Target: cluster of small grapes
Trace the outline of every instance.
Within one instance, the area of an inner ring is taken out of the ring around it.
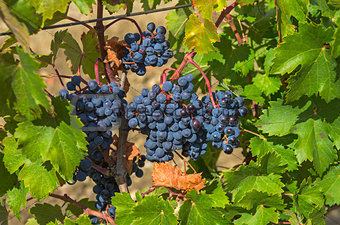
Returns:
[[[141,46],[137,42],[141,38],[139,33],[134,33],[136,34],[129,33],[125,35],[124,39],[129,45],[129,49],[123,47],[123,56],[121,59],[124,64],[124,69],[129,70],[130,69],[138,75],[143,76],[146,72],[145,66],[161,66],[167,63],[169,58],[173,57],[173,52],[169,49],[170,45],[169,41],[165,40],[166,27],[160,26],[156,28],[154,23],[149,23],[147,26],[148,31],[143,31],[143,40]]]
[[[131,174],[135,173],[136,177],[141,178],[144,174],[143,170],[139,168],[141,168],[145,166],[145,164],[146,156],[142,154],[140,158],[136,157],[133,160],[133,165],[132,167]]]
[[[129,103],[126,109],[126,116],[130,128],[135,129],[138,125],[141,133],[149,135],[144,145],[147,153],[146,158],[150,161],[162,162],[171,160],[173,157],[173,151],[188,148],[197,153],[197,157],[191,156],[195,159],[206,151],[207,146],[205,138],[205,133],[203,129],[203,113],[202,104],[198,100],[198,96],[192,92],[194,91],[194,85],[192,84],[193,76],[189,74],[184,77],[179,78],[177,84],[167,81],[161,87],[156,84],[152,86],[152,90],[145,88],[142,89],[141,94],[136,96],[133,102]],[[188,106],[184,103],[191,102]]]
[[[114,196],[115,192],[119,192],[119,188],[113,177],[104,175],[99,172],[93,167],[92,163],[104,168],[108,166],[104,159],[104,155],[109,155],[110,145],[114,142],[111,129],[113,125],[118,125],[123,109],[127,104],[126,100],[122,99],[125,97],[125,92],[120,88],[114,82],[109,85],[105,84],[101,86],[94,80],[89,81],[87,90],[81,90],[80,85],[81,80],[79,76],[74,76],[71,81],[66,84],[68,90],[62,89],[59,93],[61,97],[69,100],[75,107],[76,114],[80,119],[84,125],[83,130],[87,135],[86,139],[89,143],[87,147],[88,149],[87,156],[89,160],[86,159],[81,162],[77,172],[75,173],[73,183],[77,181],[84,181],[88,175],[96,184],[93,189],[93,191],[96,195],[97,202],[95,203],[95,207],[104,212],[111,203],[111,196]],[[115,207],[111,206],[107,211],[113,218],[115,214]],[[92,222],[99,219],[96,217],[92,217]],[[75,91],[74,93],[69,93],[69,91]],[[80,90],[76,91],[77,86]]]
[[[237,138],[240,134],[238,117],[244,117],[247,113],[247,108],[243,106],[244,99],[240,97],[233,98],[232,92],[228,91],[223,92],[219,90],[217,93],[213,93],[214,101],[219,107],[211,109],[210,104],[211,104],[209,96],[204,96],[202,99],[203,105],[209,105],[209,107],[203,107],[204,113],[204,121],[203,125],[206,132],[206,140],[212,142],[212,146],[218,148],[223,148],[223,151],[227,154],[231,154],[234,148],[238,147],[240,143]]]

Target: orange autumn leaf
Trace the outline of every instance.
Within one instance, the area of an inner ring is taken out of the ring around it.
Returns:
[[[187,191],[192,189],[196,189],[198,191],[205,187],[205,179],[202,179],[201,174],[202,173],[190,174],[187,175],[182,172],[178,166],[172,166],[170,163],[166,162],[164,163],[155,163],[154,165],[154,169],[152,175],[153,181],[155,186],[159,186],[170,187],[180,190]]]

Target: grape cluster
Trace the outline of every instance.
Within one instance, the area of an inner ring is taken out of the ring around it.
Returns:
[[[89,81],[87,90],[82,91],[80,87],[81,79],[79,76],[74,76],[71,81],[66,84],[67,89],[62,89],[59,93],[61,97],[69,100],[75,107],[76,114],[84,125],[83,130],[86,134],[86,139],[89,143],[87,147],[87,159],[81,161],[80,165],[74,175],[73,184],[77,181],[84,181],[88,175],[96,184],[93,188],[93,191],[96,195],[97,202],[95,203],[95,207],[104,212],[107,206],[111,204],[111,198],[117,192],[119,192],[119,188],[114,178],[111,176],[104,175],[97,171],[92,165],[95,164],[106,169],[108,165],[104,158],[104,155],[109,156],[110,146],[114,141],[111,130],[112,126],[119,124],[122,113],[127,104],[124,90],[118,87],[115,81],[109,85],[105,84],[101,86],[94,80]],[[114,218],[115,212],[115,207],[111,206],[107,212]],[[138,176],[143,175],[143,171],[135,165]],[[139,167],[145,166],[143,159],[136,162]],[[91,217],[92,222],[99,221],[97,217]],[[128,185],[132,183],[131,178],[127,175]]]
[[[159,67],[167,63],[169,58],[173,57],[173,52],[169,49],[170,45],[169,41],[165,40],[166,27],[160,26],[156,28],[154,23],[150,23],[146,26],[148,31],[144,31],[142,37],[140,37],[140,33],[127,33],[123,39],[129,44],[129,49],[123,47],[123,56],[121,59],[124,65],[124,69],[128,70],[130,69],[138,75],[143,76],[146,72],[146,66],[157,66]],[[142,44],[141,45],[137,43],[140,39],[142,38]]]
[[[182,155],[195,160],[206,152],[208,142],[212,142],[212,145],[217,148],[223,148],[224,152],[228,154],[232,153],[233,148],[240,146],[237,138],[240,134],[238,117],[243,117],[247,112],[247,108],[242,106],[244,100],[240,97],[233,98],[231,91],[213,93],[213,98],[217,108],[214,107],[209,96],[205,96],[200,100],[196,94],[192,93],[194,90],[194,85],[192,84],[193,76],[189,74],[183,77],[180,77],[176,83],[168,81],[164,82],[161,88],[158,84],[153,85],[151,90],[143,88],[140,95],[136,96],[133,102],[128,104],[125,115],[128,120],[128,124],[131,129],[135,129],[139,127],[141,133],[146,134],[147,138],[144,145],[147,153],[146,158],[151,161],[162,162],[172,160],[174,150],[182,150]]]
[[[193,93],[194,89],[194,85],[192,84],[193,76],[189,73],[187,76],[179,78],[177,85],[167,80],[161,87],[157,84],[153,85],[151,90],[143,88],[140,95],[138,95],[134,98],[134,102],[129,103],[126,109],[126,115],[129,127],[133,129],[139,127],[141,133],[149,135],[148,136],[144,145],[146,148],[146,158],[150,161],[162,162],[171,160],[173,157],[173,151],[183,149],[191,149],[192,153],[191,157],[197,159],[198,156],[205,153],[207,147],[205,135],[203,128],[203,112],[202,105],[198,99],[197,95]],[[187,107],[185,104],[186,102],[191,102]]]

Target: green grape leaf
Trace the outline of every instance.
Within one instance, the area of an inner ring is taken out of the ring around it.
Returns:
[[[91,225],[92,223],[90,219],[87,214],[86,214],[79,216],[76,221],[78,223],[76,224],[87,225]]]
[[[293,126],[298,119],[298,114],[304,110],[296,107],[294,108],[289,105],[284,105],[282,100],[277,101],[271,101],[269,109],[264,110],[262,116],[261,114],[260,119],[256,124],[264,133],[268,133],[270,135],[284,136],[290,133]],[[305,108],[311,104],[307,104],[304,108]]]
[[[68,6],[68,4],[70,0],[61,0],[57,1],[51,0],[29,0],[29,1],[36,10],[37,13],[41,13],[43,18],[43,22],[42,26],[43,26],[45,21],[49,19],[52,19],[54,14],[59,11],[59,12],[63,13],[67,10]]]
[[[262,192],[254,191],[255,190],[246,193],[242,199],[235,203],[236,206],[239,206],[247,209],[250,210],[259,205],[262,205],[266,207],[270,207],[282,210],[283,209],[285,208],[282,197],[279,195],[270,195],[266,193]]]
[[[264,157],[259,158],[258,163],[259,167],[264,174],[268,174],[272,173],[281,174],[287,170],[287,164],[282,160],[281,156],[275,153],[269,153],[263,156]]]
[[[322,122],[320,119],[314,120],[310,118],[305,122],[300,123],[295,126],[293,132],[298,135],[298,139],[294,146],[298,161],[300,163],[308,159],[313,163],[315,167],[318,174],[321,175],[329,166],[337,157],[336,153],[336,149],[334,149],[331,141],[328,137],[328,131],[326,122]]]
[[[65,211],[69,211],[76,216],[81,216],[79,215],[83,214],[83,210],[71,204],[68,204],[68,205]],[[81,204],[87,207],[88,208],[95,210],[94,204],[95,206],[95,201],[89,201],[89,199],[87,198],[83,199],[82,199],[78,201]]]
[[[331,138],[333,141],[335,146],[339,149],[340,149],[340,117],[338,117],[338,118],[331,123],[332,124],[327,123],[328,132],[329,132],[328,134]]]
[[[255,54],[253,50],[251,49],[250,48],[250,53],[248,57],[249,58],[243,61],[240,61],[236,62],[235,67],[234,65],[234,70],[240,74],[241,76],[246,77],[249,73],[249,72],[254,70],[254,62]]]
[[[184,202],[180,208],[179,213],[179,219],[181,220],[181,224],[185,225],[186,224],[206,225],[225,224],[228,222],[222,218],[222,214],[220,212],[213,208],[213,202],[209,196],[209,195],[202,193],[198,194],[196,190],[192,190],[187,195],[190,199],[184,201]]]
[[[253,155],[256,155],[261,157],[269,153],[274,153],[279,156],[280,156],[281,161],[279,165],[288,165],[287,169],[290,171],[296,170],[298,168],[297,159],[294,154],[293,150],[289,148],[284,148],[283,146],[279,145],[275,145],[271,142],[262,139],[258,137],[254,137],[250,139],[250,143],[249,148],[250,148]]]
[[[222,183],[217,180],[214,180],[208,185],[204,188],[206,194],[210,197],[213,202],[213,207],[219,207],[224,208],[226,204],[229,204],[229,199],[226,192],[225,191],[222,186]]]
[[[132,224],[145,225],[154,225],[165,224],[169,225],[173,224],[176,225],[177,223],[177,218],[174,214],[174,209],[171,207],[170,202],[157,197],[158,196],[147,196],[140,202],[138,202],[138,205],[133,208],[133,214],[132,214],[135,219]]]
[[[16,103],[15,107],[18,111],[29,119],[33,119],[41,114],[41,110],[40,106],[42,106],[48,110],[51,108],[44,90],[46,86],[43,80],[39,75],[34,72],[39,69],[39,64],[31,55],[24,53],[21,49],[17,48],[17,52],[19,56],[20,62],[15,69],[8,75],[12,77],[11,85],[16,98]]]
[[[64,31],[58,31],[54,34],[54,38],[51,42],[52,59],[52,61],[50,62],[54,63],[56,58],[55,58],[58,52],[65,37],[68,33],[67,34],[67,30],[62,30]]]
[[[95,0],[72,0],[73,3],[77,6],[81,13],[88,15],[90,15],[90,14],[92,10],[92,5],[95,4]]]
[[[161,2],[161,0],[141,0],[141,4],[142,2],[143,4],[142,6],[144,10],[148,10],[155,9],[157,5],[159,5]]]
[[[29,218],[26,223],[25,225],[39,225],[38,221],[34,218]]]
[[[35,204],[29,211],[36,219],[40,225],[44,225],[54,221],[57,220],[62,221],[65,219],[64,218],[61,207],[58,205],[54,205],[54,206],[47,203],[43,203],[45,204]]]
[[[24,47],[25,51],[29,51],[29,33],[28,29],[23,23],[19,22],[17,18],[11,14],[10,10],[9,9],[6,5],[4,0],[0,0],[0,17],[5,23],[12,32],[14,35],[17,41]]]
[[[265,75],[259,74],[257,74],[253,79],[253,84],[259,89],[266,95],[268,96],[275,93],[280,89],[281,83],[280,78],[276,77],[269,77],[268,75],[264,74]]]
[[[85,135],[82,131],[77,129],[62,121],[53,121],[53,118],[47,116],[43,126],[34,125],[32,122],[26,122],[19,124],[17,130],[16,128],[15,136],[18,140],[23,152],[31,156],[35,159],[42,157],[43,160],[49,160],[61,176],[67,180],[72,179],[75,167],[78,166],[85,153],[87,143],[85,139]]]
[[[296,209],[297,208],[298,212],[302,213],[305,217],[309,218],[311,212],[315,209],[316,209],[320,210],[324,205],[324,199],[321,191],[321,187],[317,185],[307,184],[306,185],[306,181],[305,181],[301,184],[301,188],[299,192],[295,197],[294,195],[295,205]]]
[[[121,193],[119,193],[115,195],[115,196],[111,198],[112,206],[113,204],[116,208],[116,213],[115,222],[118,224],[126,225],[130,225],[133,221],[135,217],[131,215],[133,215],[133,208],[134,208],[136,204],[131,198],[130,194],[125,192]]]
[[[331,206],[336,204],[340,204],[340,191],[339,187],[340,183],[340,167],[339,165],[337,166],[332,166],[330,170],[327,173],[317,185],[320,185],[321,189],[323,192],[325,196],[326,200],[326,204]]]
[[[4,156],[3,160],[5,164],[8,171],[12,174],[18,170],[25,162],[29,162],[29,160],[23,155],[22,151],[19,147],[18,149],[18,144],[14,137],[12,136],[10,137],[6,137],[3,141],[2,143],[5,147],[3,152]]]
[[[76,225],[76,223],[70,219],[66,217],[64,220],[64,225]]]
[[[11,190],[7,191],[8,204],[16,217],[20,220],[20,209],[22,205],[24,209],[25,207],[26,209],[26,197],[28,193],[28,188],[25,188],[23,182],[20,182],[20,186],[18,187],[19,188],[15,187]]]
[[[244,224],[249,225],[266,225],[270,222],[275,223],[277,223],[279,218],[279,213],[274,210],[276,209],[270,208],[265,208],[265,207],[261,205],[259,206],[258,206],[255,214],[254,215],[243,213],[241,213],[242,216],[238,219],[234,221],[234,224],[236,225],[240,225]]]
[[[103,4],[108,12],[111,14],[115,13],[116,12],[125,7],[125,4],[107,0],[102,0]]]
[[[306,20],[307,15],[308,11],[309,0],[287,0],[283,1],[279,1],[278,0],[277,5],[279,9],[277,17],[278,17],[277,21],[279,30],[282,38],[290,34],[294,33],[294,26],[291,20],[291,17],[295,17],[297,20],[302,22]]]
[[[340,95],[338,88],[340,85],[340,81],[335,82],[336,74],[334,69],[336,65],[335,60],[330,57],[330,51],[323,45],[332,41],[333,29],[324,29],[321,25],[317,26],[310,24],[304,24],[299,27],[299,32],[292,35],[287,36],[284,40],[275,50],[276,53],[271,72],[283,74],[290,73],[300,65],[301,67],[295,76],[291,76],[287,82],[289,91],[287,95],[287,100],[290,101],[298,100],[303,95],[311,96],[318,93],[327,102],[335,98]]]
[[[89,32],[85,33],[82,34],[81,39],[83,47],[83,51],[84,53],[82,61],[82,66],[84,73],[88,74],[90,77],[94,79],[95,77],[94,67],[96,59],[101,57],[99,48],[97,48],[98,44],[98,39],[96,35],[96,31],[94,30],[90,30]],[[100,72],[103,68],[102,63],[99,63],[99,70]]]
[[[336,23],[338,26],[336,29],[333,37],[334,41],[332,49],[332,55],[335,59],[336,58],[340,56],[340,19],[339,17],[336,21]]]
[[[266,52],[266,55],[264,65],[265,74],[269,76],[271,67],[273,62],[272,61],[274,58],[275,54],[275,50],[272,48]]]
[[[17,182],[17,176],[14,174],[10,174],[6,168],[5,164],[4,163],[4,154],[0,152],[0,175],[1,179],[0,184],[0,197],[4,195],[8,190],[12,189]]]
[[[76,73],[78,69],[79,64],[81,57],[82,51],[79,45],[75,39],[73,38],[71,34],[67,32],[67,33],[63,35],[63,42],[60,46],[60,47],[65,49],[65,54],[71,65],[71,69],[72,73]]]
[[[170,43],[173,50],[179,50],[182,45],[183,40],[185,36],[185,25],[188,20],[188,15],[186,14],[190,14],[184,9],[177,9],[179,10],[169,12],[166,18],[167,21],[166,26],[169,33],[169,35],[168,39]]]
[[[216,41],[219,41],[219,37],[217,33],[217,29],[216,27],[211,21],[204,19],[204,23],[201,23],[201,22],[197,15],[191,14],[188,21],[187,21],[185,29],[185,37],[184,42],[183,44],[189,49],[195,49],[196,52],[201,53],[207,53],[210,51],[214,51],[215,49],[213,45]]]
[[[254,0],[236,0],[236,2],[242,5],[249,5],[254,3],[256,1]]]
[[[56,175],[56,171],[54,169],[47,165],[43,165],[42,166],[40,162],[37,162],[33,163],[26,163],[19,173],[18,177],[19,179],[24,181],[25,187],[28,187],[31,194],[31,195],[39,200],[41,200],[45,197],[55,189],[57,188],[58,179]]]
[[[193,3],[194,7],[198,8],[199,12],[203,19],[204,18],[210,20],[212,19],[212,13],[216,8],[217,10],[218,11],[222,11],[225,6],[226,6],[227,2],[226,0],[220,0],[216,1],[210,0],[211,1],[201,0],[193,0]]]
[[[244,87],[244,90],[241,96],[246,98],[247,99],[253,100],[255,102],[260,104],[264,104],[265,100],[262,96],[262,94],[261,90],[257,86],[249,84]]]
[[[253,162],[246,166],[241,166],[238,171],[225,171],[223,172],[226,184],[228,190],[232,191],[233,196],[232,197],[232,201],[238,201],[244,197],[245,193],[254,190],[261,192],[263,192],[274,195],[276,194],[280,194],[283,192],[282,187],[285,185],[280,181],[281,176],[277,174],[261,175],[257,165]]]

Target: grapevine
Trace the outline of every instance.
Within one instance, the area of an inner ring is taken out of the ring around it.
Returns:
[[[251,0],[219,1],[187,0],[175,2],[142,1],[140,5],[130,1],[83,0],[47,1],[0,1],[0,17],[6,30],[0,31],[0,82],[3,88],[0,98],[0,188],[0,223],[9,224],[192,224],[307,224],[328,224],[332,219],[331,211],[336,210],[340,202],[339,132],[340,122],[339,102],[340,24],[339,4],[334,0],[300,1]],[[41,53],[37,46],[44,43],[36,39],[44,31],[52,38],[49,53]],[[82,25],[84,32],[76,35],[69,26]],[[80,200],[72,190],[81,189],[88,197]],[[149,14],[141,19],[138,15]]]

